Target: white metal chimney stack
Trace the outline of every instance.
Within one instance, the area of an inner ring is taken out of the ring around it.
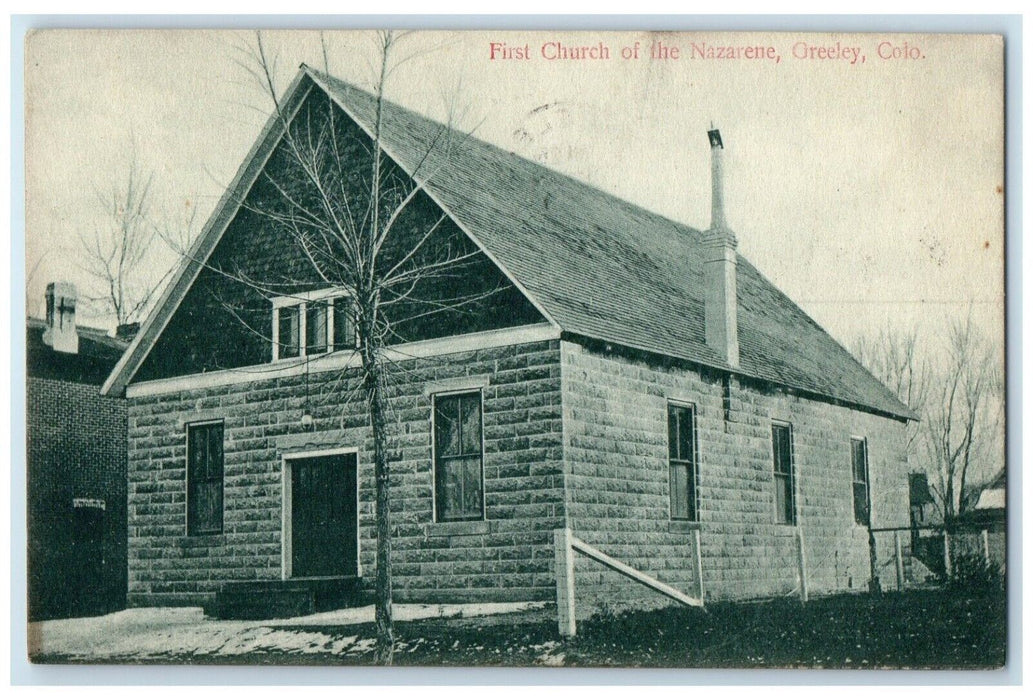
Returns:
[[[708,133],[711,149],[712,183],[712,216],[711,227],[702,235],[704,279],[704,322],[706,344],[712,348],[734,369],[739,366],[739,347],[737,329],[737,283],[736,278],[737,256],[737,239],[725,221],[723,189],[723,143],[718,129],[711,129]]]
[[[45,294],[46,304],[46,328],[43,335],[43,342],[52,347],[56,351],[74,354],[78,351],[78,335],[76,327],[76,289],[73,284],[65,282],[48,283]]]

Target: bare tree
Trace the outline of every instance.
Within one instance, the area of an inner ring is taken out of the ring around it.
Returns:
[[[921,354],[917,327],[904,332],[886,328],[873,338],[866,336],[860,337],[854,347],[855,356],[871,373],[895,393],[898,399],[920,416],[924,413],[927,403],[930,379],[930,367],[928,359]],[[919,422],[909,421],[907,428],[906,451],[909,463],[913,465],[918,461],[922,426]]]
[[[299,249],[304,269],[273,279],[260,279],[241,269],[218,268],[218,272],[269,298],[300,293],[313,284],[338,290],[351,301],[348,312],[356,338],[354,352],[360,357],[360,386],[371,430],[375,485],[375,521],[376,543],[375,603],[378,663],[391,664],[394,644],[391,571],[390,462],[391,422],[385,392],[393,373],[407,371],[386,353],[389,346],[405,340],[403,326],[417,318],[464,308],[497,292],[498,288],[445,295],[424,293],[429,285],[448,289],[463,267],[482,255],[472,244],[440,237],[447,216],[420,208],[421,195],[434,176],[434,168],[447,161],[455,131],[443,124],[418,163],[404,172],[384,154],[385,86],[392,71],[416,53],[397,59],[393,53],[405,34],[377,32],[373,84],[374,114],[369,138],[357,140],[331,99],[295,113],[281,101],[274,83],[275,62],[258,32],[240,64],[261,83],[283,132],[278,152],[259,179],[269,196],[243,199],[239,204],[271,224]],[[330,75],[326,41],[322,43],[324,71]],[[365,164],[357,167],[357,152]]]
[[[945,523],[965,513],[972,504],[974,490],[969,489],[969,483],[985,480],[988,473],[996,470],[1003,447],[1003,376],[1001,371],[1000,354],[995,344],[981,337],[974,327],[971,312],[964,321],[952,323],[947,336],[947,360],[931,384],[929,405],[926,411],[923,441],[934,493],[939,502]]]
[[[159,284],[154,276],[148,260],[155,238],[155,229],[150,219],[152,172],[144,171],[134,157],[124,181],[114,184],[107,191],[97,190],[96,195],[104,221],[89,234],[80,231],[81,255],[80,268],[91,279],[83,300],[97,306],[100,313],[112,315],[118,325],[129,322],[145,309]]]
[[[945,333],[946,351],[945,360],[932,362],[929,347],[924,348],[916,329],[902,332],[886,328],[873,338],[863,337],[854,344],[854,351],[859,360],[903,402],[919,416],[920,420],[908,423],[906,448],[909,464],[927,473],[944,522],[961,515],[970,505],[975,492],[968,484],[984,481],[998,466],[1002,447],[1003,387],[999,353],[994,344],[981,337],[973,324],[971,312],[965,320],[953,323]]]

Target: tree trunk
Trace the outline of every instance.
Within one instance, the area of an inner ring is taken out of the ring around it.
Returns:
[[[876,539],[874,533],[869,525],[868,532],[869,562],[870,569],[869,592],[872,594],[882,594],[881,583],[878,574],[878,565]]]
[[[385,411],[384,407],[382,367],[379,356],[375,349],[365,345],[362,352],[365,395],[368,403],[374,447],[376,518],[376,536],[377,544],[375,594],[375,617],[377,636],[376,658],[377,664],[388,665],[392,664],[394,639],[393,628],[391,563],[391,536],[389,502],[389,469],[387,455]]]

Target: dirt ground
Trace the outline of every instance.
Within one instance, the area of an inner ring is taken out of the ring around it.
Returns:
[[[714,668],[936,668],[993,669],[1004,665],[1006,645],[1006,607],[1003,593],[967,595],[937,589],[879,595],[842,595],[813,600],[805,605],[793,599],[748,603],[714,603],[704,610],[677,608],[596,616],[579,623],[578,636],[572,639],[559,638],[554,610],[542,604],[518,604],[507,606],[396,606],[395,665],[442,666],[568,666]],[[29,630],[34,663],[167,663],[309,665],[314,664],[372,664],[375,635],[370,608],[277,621],[249,622],[205,620],[199,609],[151,609],[129,610],[98,618],[33,623]]]

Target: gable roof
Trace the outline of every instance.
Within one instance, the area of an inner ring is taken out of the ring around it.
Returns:
[[[1006,508],[1006,472],[1003,467],[999,472],[980,489],[976,504],[972,507],[976,510],[1001,509]]]
[[[105,330],[80,325],[75,328],[79,337],[78,351],[74,354],[56,351],[42,340],[47,326],[45,320],[28,317],[26,321],[26,368],[28,377],[59,380],[101,386],[129,344],[124,340],[109,336]]]
[[[618,198],[599,189],[470,136],[466,136],[385,100],[381,140],[384,151],[423,186],[427,194],[470,236],[544,315],[565,332],[720,369],[900,418],[915,418],[914,414],[740,254],[737,265],[740,366],[733,370],[704,341],[700,232]],[[184,265],[103,390],[121,391],[137,369],[225,227],[237,210],[223,211],[246,190],[278,138],[278,121],[272,117],[231,187],[238,194],[220,203]],[[376,101],[371,94],[303,65],[282,103],[296,107],[313,86],[326,92],[368,135],[373,131]]]

